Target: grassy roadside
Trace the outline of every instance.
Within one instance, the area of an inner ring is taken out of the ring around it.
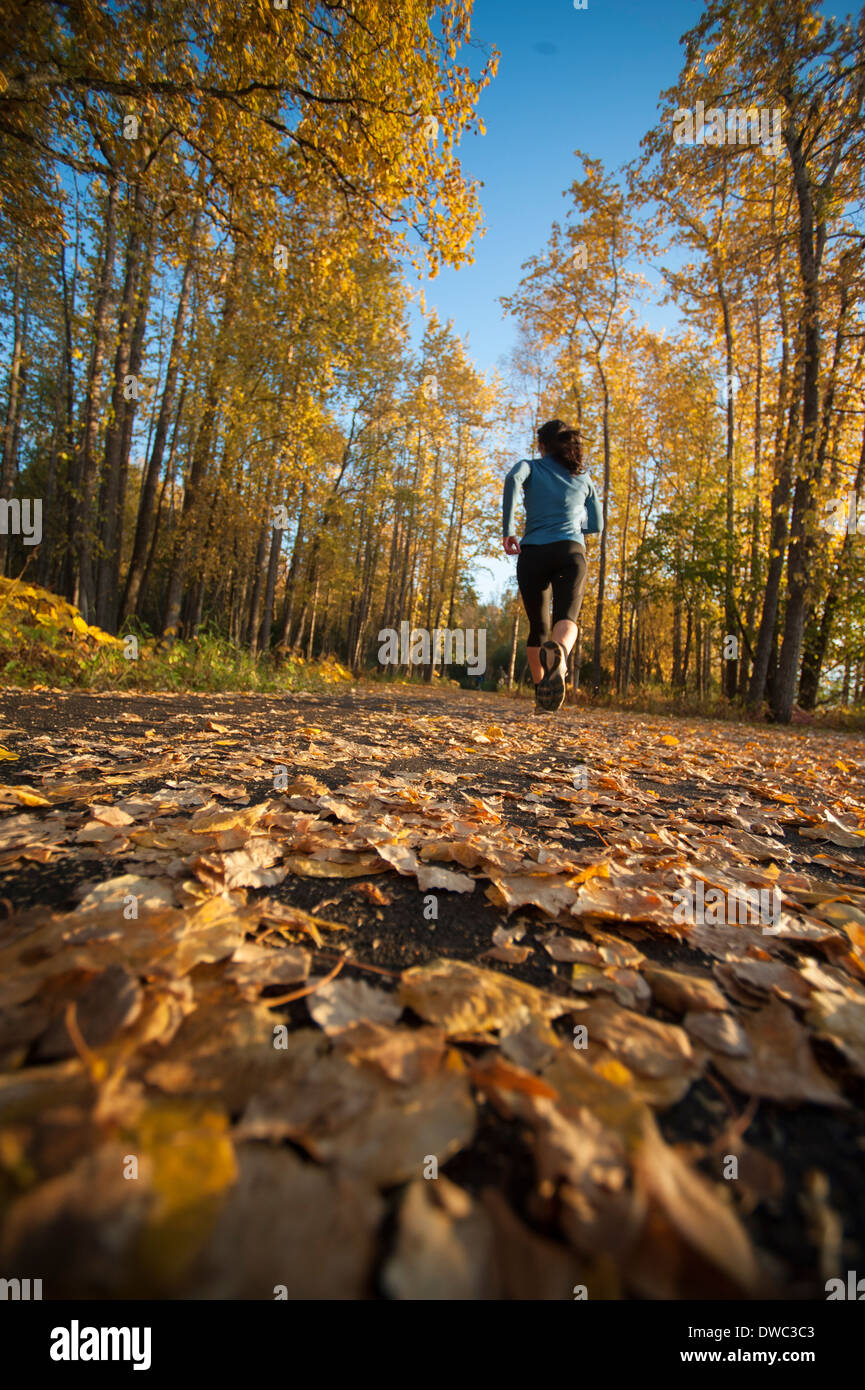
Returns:
[[[111,691],[233,693],[284,693],[320,690],[357,681],[350,671],[333,657],[309,662],[295,655],[277,661],[271,654],[254,655],[205,630],[197,638],[166,647],[141,630],[115,637],[85,622],[76,606],[46,590],[19,580],[0,579],[0,685],[7,688]],[[715,695],[704,697],[674,695],[660,687],[639,690],[623,700],[605,692],[594,697],[584,685],[572,701],[577,707],[765,726],[765,718]],[[820,709],[813,714],[794,709],[794,726],[859,733],[865,728],[865,707]],[[375,672],[360,677],[361,682],[389,686],[421,683],[391,673]],[[533,697],[527,688],[499,692],[510,699],[528,704]],[[458,686],[458,682],[440,676],[434,684]]]
[[[320,688],[353,681],[351,673],[333,658],[311,663],[294,656],[278,663],[269,657],[255,657],[219,637],[205,632],[191,642],[176,641],[169,649],[142,633],[133,632],[117,638],[85,622],[76,606],[37,586],[0,578],[0,682],[4,687],[153,691],[252,692],[273,693]]]

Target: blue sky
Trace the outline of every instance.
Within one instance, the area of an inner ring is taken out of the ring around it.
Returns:
[[[673,84],[683,63],[679,37],[695,24],[703,9],[698,0],[590,0],[587,10],[576,10],[570,0],[475,0],[472,39],[501,52],[498,74],[481,97],[479,108],[487,134],[466,138],[459,149],[463,169],[482,183],[480,195],[487,231],[475,244],[475,262],[458,270],[445,270],[423,286],[428,310],[435,308],[441,320],[451,319],[459,336],[468,335],[470,357],[487,372],[502,363],[516,339],[512,322],[503,318],[498,296],[511,293],[519,282],[523,262],[543,249],[554,220],[564,220],[569,201],[561,196],[579,172],[573,152],[578,148],[602,160],[611,171],[638,155],[640,139],[655,122],[660,91]],[[502,558],[476,578],[483,597],[497,595],[515,563]],[[653,327],[675,324],[674,310],[650,309],[646,316]]]

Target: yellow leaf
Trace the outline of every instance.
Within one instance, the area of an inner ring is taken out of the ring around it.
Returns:
[[[152,1166],[152,1182],[156,1200],[140,1242],[139,1253],[145,1275],[161,1286],[180,1276],[209,1234],[229,1187],[236,1181],[237,1169],[234,1148],[228,1135],[228,1118],[221,1112],[201,1106],[170,1103],[150,1106],[128,1137],[131,1150],[148,1158]]]
[[[114,637],[97,626],[91,625],[87,627],[87,633],[101,645],[122,645],[119,639]]]
[[[29,788],[24,787],[0,786],[0,802],[30,806],[50,805],[49,801]]]
[[[189,829],[195,834],[209,834],[244,829],[250,830],[265,812],[264,804],[257,804],[243,809],[229,808],[215,811],[205,808],[195,814],[190,822]]]
[[[605,1079],[616,1085],[629,1086],[633,1080],[633,1073],[623,1064],[614,1058],[610,1058],[606,1060],[594,1063],[594,1070]]]
[[[376,855],[363,855],[353,862],[343,863],[335,861],[314,859],[308,856],[292,855],[285,860],[290,872],[301,876],[329,878],[347,878],[362,877],[374,873],[386,872],[389,866]]]
[[[590,880],[595,877],[609,877],[609,866],[606,861],[602,861],[589,866],[573,875],[568,877],[567,882],[571,887],[575,887]]]
[[[0,760],[18,760],[18,756],[4,747],[0,746]]]
[[[674,747],[679,746],[679,740],[677,737],[670,735],[666,735],[661,738],[661,742],[667,746]]]

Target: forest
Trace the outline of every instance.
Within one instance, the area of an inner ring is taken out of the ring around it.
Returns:
[[[59,594],[108,634],[135,632],[164,644],[210,632],[265,662],[333,656],[356,674],[376,668],[377,632],[405,621],[425,628],[488,625],[489,685],[517,683],[526,628],[513,586],[494,603],[478,604],[475,568],[499,548],[500,487],[516,438],[528,455],[536,425],[552,414],[578,421],[605,511],[574,662],[584,689],[626,699],[647,690],[791,719],[795,707],[856,706],[865,698],[865,634],[857,502],[865,480],[863,277],[863,20],[834,22],[814,2],[710,4],[683,42],[684,66],[630,164],[616,171],[579,149],[563,179],[568,212],[500,299],[519,329],[519,345],[498,373],[480,372],[453,328],[430,311],[418,349],[411,346],[409,269],[468,263],[483,217],[478,186],[459,164],[459,139],[483,126],[476,109],[499,57],[472,44],[468,0],[354,3],[97,3],[11,0],[0,40],[0,204],[3,415],[0,556],[4,574]],[[649,330],[640,310],[650,292],[676,305],[682,327],[674,335]],[[39,499],[39,544],[22,522]],[[430,681],[432,666],[402,670]]]
[[[627,1375],[701,1359],[815,1363],[823,1383],[856,1363],[862,1320],[827,1304],[865,1299],[865,231],[865,12],[845,20],[813,0],[707,0],[676,47],[673,9],[609,0],[90,0],[6,0],[0,47],[0,1302],[46,1303],[2,1324],[26,1365],[51,1360],[117,1360],[247,1380],[322,1340],[274,1305],[290,1301],[568,1301],[576,1334]],[[577,66],[601,101],[572,102],[573,126],[551,127],[549,96]],[[538,637],[539,595],[557,589],[550,640]]]

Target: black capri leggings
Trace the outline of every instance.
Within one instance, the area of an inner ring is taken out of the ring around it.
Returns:
[[[576,623],[580,612],[587,576],[587,560],[583,548],[575,541],[563,540],[551,543],[522,545],[517,562],[517,582],[530,626],[527,647],[537,647],[550,638],[552,629],[557,622],[567,619]]]

